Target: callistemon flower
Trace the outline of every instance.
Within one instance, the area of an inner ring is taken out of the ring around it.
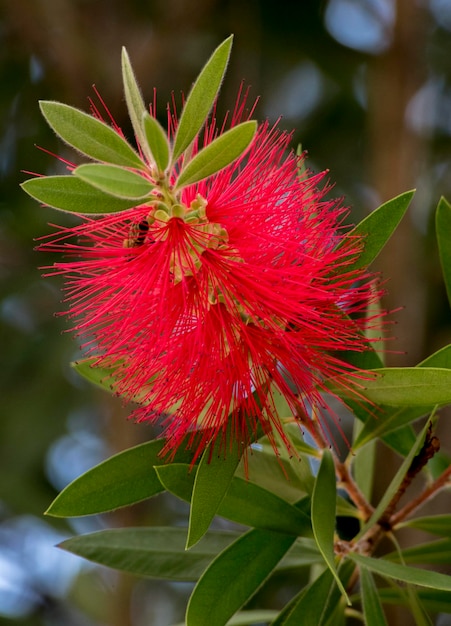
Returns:
[[[338,381],[363,375],[339,358],[342,351],[366,351],[370,346],[364,334],[366,306],[375,298],[374,279],[355,262],[363,247],[359,237],[346,235],[342,222],[347,213],[338,200],[326,200],[325,173],[311,175],[303,169],[303,159],[288,148],[291,136],[264,121],[256,132],[245,111],[245,98],[240,98],[228,123],[219,127],[211,116],[189,147],[174,157],[180,127],[173,112],[169,117],[170,154],[158,162],[143,143],[143,134],[137,133],[142,166],[120,169],[151,185],[147,195],[124,210],[98,215],[81,215],[81,225],[59,229],[40,248],[65,254],[66,259],[55,263],[51,273],[64,275],[68,314],[94,367],[103,367],[112,372],[111,385],[124,399],[136,401],[135,419],[162,422],[168,440],[166,451],[175,450],[186,436],[198,455],[212,441],[228,433],[244,447],[263,431],[275,445],[274,431],[290,446],[274,403],[274,393],[281,392],[295,416],[320,403],[327,379]],[[205,150],[208,165],[216,156],[207,149],[236,128],[251,133],[239,155],[207,176],[190,175],[189,165]],[[155,124],[144,114],[148,128]]]

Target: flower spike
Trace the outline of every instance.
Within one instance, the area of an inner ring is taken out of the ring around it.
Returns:
[[[174,451],[188,440],[197,457],[217,438],[229,447],[231,438],[243,448],[263,432],[275,447],[281,439],[290,450],[290,442],[274,399],[281,394],[289,410],[300,423],[308,417],[311,405],[323,406],[322,393],[335,384],[366,376],[339,354],[368,351],[372,346],[364,331],[367,324],[366,308],[380,296],[373,277],[356,262],[363,249],[363,239],[356,233],[347,236],[341,223],[348,212],[335,200],[325,200],[324,173],[312,175],[304,167],[304,157],[289,150],[291,136],[266,122],[259,124],[250,120],[245,96],[240,95],[232,116],[222,126],[208,116],[226,69],[232,41],[230,37],[215,51],[193,87],[180,118],[171,110],[168,134],[145,108],[127,54],[122,52],[126,98],[139,150],[127,145],[118,129],[63,105],[44,105],[47,119],[65,140],[100,163],[80,165],[67,177],[38,178],[24,183],[25,190],[44,203],[81,214],[81,223],[50,235],[41,245],[41,249],[66,255],[49,269],[48,275],[63,275],[68,316],[92,366],[109,373],[107,384],[120,396],[139,405],[132,414],[139,421],[161,422],[168,437],[165,452]],[[78,119],[84,132],[92,129],[94,137],[75,133]]]

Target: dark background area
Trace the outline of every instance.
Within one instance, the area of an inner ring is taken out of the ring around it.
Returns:
[[[54,99],[87,110],[94,82],[117,122],[129,136],[120,72],[120,46],[126,45],[147,102],[157,87],[159,114],[164,122],[166,100],[185,92],[214,48],[230,33],[236,34],[231,62],[221,94],[222,111],[232,107],[241,79],[252,86],[251,96],[262,96],[255,117],[280,121],[281,128],[294,129],[293,146],[300,142],[309,153],[309,167],[316,171],[328,169],[337,195],[344,195],[355,222],[384,201],[415,186],[417,193],[408,215],[375,267],[388,282],[387,308],[400,309],[393,317],[397,323],[386,360],[393,365],[412,365],[451,340],[451,319],[439,267],[434,234],[434,209],[441,195],[451,198],[451,2],[447,0],[246,0],[0,0],[0,555],[0,624],[7,626],[167,626],[183,619],[184,602],[190,586],[137,580],[89,565],[52,547],[70,534],[126,524],[186,524],[186,509],[166,498],[109,516],[68,521],[45,518],[43,513],[59,490],[79,474],[112,453],[153,436],[150,427],[129,423],[119,402],[83,383],[68,365],[77,355],[77,346],[65,332],[66,324],[53,312],[62,310],[58,279],[42,280],[39,268],[51,260],[34,251],[35,239],[46,234],[55,215],[34,202],[18,189],[28,172],[54,173],[56,160],[35,146],[63,155],[67,154],[39,114],[38,99]],[[296,589],[296,580],[268,587],[259,600],[268,608],[281,607]]]

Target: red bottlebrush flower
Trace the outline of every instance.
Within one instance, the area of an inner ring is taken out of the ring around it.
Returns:
[[[362,331],[365,324],[362,314],[374,296],[373,280],[365,270],[351,269],[363,242],[344,233],[342,222],[347,213],[338,201],[324,199],[327,188],[318,188],[325,175],[300,174],[301,158],[287,151],[291,136],[263,122],[246,153],[218,173],[180,190],[171,206],[160,191],[146,203],[122,212],[94,217],[82,216],[82,225],[63,229],[40,248],[65,253],[70,259],[55,263],[52,273],[65,275],[68,313],[88,355],[96,355],[96,365],[114,369],[114,390],[126,399],[140,402],[133,415],[140,420],[162,420],[168,440],[166,450],[175,450],[190,431],[198,453],[224,432],[232,419],[234,437],[245,446],[252,440],[259,426],[273,440],[274,427],[290,446],[273,404],[272,389],[280,390],[292,408],[319,403],[324,379],[337,379],[353,370],[338,354],[344,351],[364,351],[370,347]],[[217,132],[212,121],[203,132],[207,146]],[[244,117],[242,105],[232,118],[232,128]],[[175,181],[175,167],[170,180]]]
[[[217,48],[191,90],[179,121],[174,112],[168,114],[171,145],[157,121],[146,112],[125,49],[122,58],[125,96],[141,156],[126,143],[118,126],[103,125],[98,109],[93,108],[94,118],[60,103],[42,102],[41,109],[52,127],[67,142],[100,163],[71,168],[74,175],[27,181],[23,188],[40,201],[60,209],[80,212],[82,224],[52,234],[40,248],[65,254],[66,260],[54,264],[52,274],[64,274],[68,315],[93,365],[110,370],[112,387],[120,396],[140,404],[133,414],[137,420],[162,420],[167,438],[166,452],[177,449],[187,435],[197,457],[210,442],[230,436],[244,448],[263,431],[276,448],[275,431],[290,449],[290,444],[275,406],[275,392],[281,392],[296,417],[319,404],[328,379],[348,385],[350,373],[356,380],[364,375],[340,358],[340,353],[370,349],[364,333],[366,306],[378,297],[373,277],[355,263],[363,246],[359,237],[346,235],[342,224],[347,212],[338,201],[324,199],[329,187],[319,188],[326,174],[310,175],[301,168],[304,160],[288,150],[291,136],[264,122],[258,128],[245,111],[246,97],[239,96],[229,126],[218,128],[213,115],[205,122],[225,71],[232,39],[228,39]],[[103,212],[92,218],[85,212]]]

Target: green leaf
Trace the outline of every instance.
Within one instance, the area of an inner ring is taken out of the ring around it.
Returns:
[[[275,455],[272,445],[264,437],[250,447],[246,461],[243,459],[238,467],[236,475],[246,479],[274,493],[290,503],[296,502],[304,494],[311,494],[314,482],[309,460],[301,454],[289,460]]]
[[[274,618],[277,614],[277,611],[265,610],[254,610],[250,611],[244,611],[239,613],[233,617],[227,622],[227,626],[246,626],[254,624],[259,624],[259,625],[263,622],[268,622]]]
[[[59,210],[83,214],[104,214],[124,211],[136,205],[136,200],[117,198],[96,189],[76,176],[64,176],[55,176],[41,177],[28,180],[21,184],[22,189],[37,201]]]
[[[319,564],[323,565],[323,559],[313,538],[305,537],[298,537],[294,545],[293,546],[279,564],[277,568],[278,571],[285,570],[298,569],[304,567],[308,567],[315,564]]]
[[[227,626],[249,626],[255,624],[259,626],[264,622],[266,623],[270,621],[277,615],[277,611],[267,610],[260,610],[253,610],[243,611],[238,613],[227,622]],[[185,622],[173,625],[176,626],[185,626]]]
[[[129,170],[115,165],[103,164],[84,164],[77,167],[72,173],[94,187],[110,195],[120,198],[136,200],[143,200],[148,197],[154,186],[150,181],[141,175]]]
[[[400,222],[406,211],[416,191],[412,190],[402,194],[381,205],[360,222],[349,234],[349,236],[363,236],[365,239],[364,249],[359,257],[352,266],[352,269],[360,268],[369,266],[379,254]]]
[[[345,603],[337,603],[333,611],[328,619],[324,622],[324,626],[346,626],[347,622],[347,616],[345,610]]]
[[[447,591],[442,591],[427,589],[419,589],[417,592],[417,596],[422,605],[431,612],[438,613],[451,613],[451,594]],[[395,587],[379,589],[379,592],[381,599],[384,604],[410,605],[410,600],[403,591],[405,590]]]
[[[241,457],[241,447],[233,438],[228,445],[225,440],[219,438],[212,442],[205,450],[197,468],[191,501],[188,535],[186,549],[190,548],[198,542],[208,529],[229,487]],[[229,447],[221,452],[221,447]],[[228,428],[228,435],[230,435],[231,428]]]
[[[335,578],[330,570],[326,569],[323,573],[318,576],[315,580],[297,594],[284,608],[277,617],[271,624],[271,626],[313,626],[325,626],[329,619],[336,609],[340,602],[342,595],[340,590],[337,586]],[[342,581],[341,586],[346,585],[354,568],[351,562],[341,564],[339,569],[340,577]]]
[[[49,125],[65,142],[83,154],[98,161],[129,167],[142,169],[146,167],[139,156],[121,135],[103,122],[90,115],[70,106],[61,103],[49,101],[40,101],[40,108]]]
[[[218,552],[228,547],[238,534],[218,531],[208,533],[198,545],[189,552],[184,551],[187,530],[182,528],[138,527],[123,529],[109,529],[75,537],[62,542],[59,547],[67,551],[100,564],[136,575],[180,581],[196,581]]]
[[[403,430],[403,426],[414,422],[431,412],[430,406],[408,408],[397,408],[383,406],[378,414],[370,415],[363,428],[353,445],[353,450],[359,450],[362,446],[366,446],[364,450],[361,450],[363,456],[366,454],[368,446],[365,444],[374,443],[376,438],[382,438],[387,439],[390,435],[395,435],[398,430]]]
[[[358,519],[362,519],[362,515],[358,509],[350,502],[341,496],[337,494],[336,507],[336,516],[343,517],[352,517]]]
[[[104,366],[98,366],[98,357],[90,357],[71,363],[72,368],[80,375],[91,383],[110,393],[114,392],[117,395],[125,397],[128,401],[132,401],[138,403],[142,403],[147,393],[151,388],[153,382],[157,375],[150,378],[146,386],[142,387],[132,395],[120,392],[116,388],[115,383],[121,379],[121,363],[116,363],[110,367]],[[170,412],[176,407],[168,407],[168,412]]]
[[[188,96],[179,121],[174,144],[173,158],[174,162],[191,143],[204,124],[220,88],[225,73],[229,58],[232,44],[233,36],[231,36],[218,46],[196,80]]]
[[[447,538],[413,546],[402,550],[400,556],[396,551],[384,556],[387,560],[394,561],[399,561],[407,563],[444,565],[448,565],[451,561],[451,539]],[[451,534],[451,530],[448,528],[448,534]]]
[[[353,414],[358,419],[364,424],[368,421],[374,420],[378,425],[393,412],[397,411],[402,409],[386,406],[376,407],[372,404],[350,399],[346,399],[346,404]],[[406,425],[381,436],[381,440],[401,456],[406,456],[416,440],[416,432],[410,424]],[[352,450],[359,450],[363,444],[360,433],[352,445]]]
[[[411,612],[415,622],[416,626],[434,626],[434,625],[431,619],[427,614],[425,609],[422,604],[418,596],[417,588],[411,585],[406,585],[406,592],[408,596],[409,600],[409,608]]]
[[[390,406],[417,407],[451,404],[451,369],[432,367],[398,367],[396,368],[385,368],[375,369],[370,371],[374,378],[365,380],[359,383],[358,393],[374,404],[385,404]],[[356,395],[352,391],[334,388],[334,392],[344,397]]]
[[[170,151],[170,147],[168,142],[167,135],[165,131],[156,119],[145,112],[143,116],[143,123],[146,140],[150,150],[153,159],[159,171],[160,172],[164,172],[169,165]]]
[[[411,465],[413,460],[420,450],[423,445],[430,424],[428,420],[423,429],[419,434],[415,443],[401,465],[384,494],[370,518],[363,526],[358,534],[354,539],[356,541],[370,528],[379,520],[388,505],[397,491]]]
[[[293,599],[281,612],[271,624],[271,626],[298,626],[301,622],[303,626],[318,626],[323,623],[322,618],[325,608],[325,599],[327,599],[333,587],[337,588],[331,571],[327,568],[315,581],[305,588],[300,591]]]
[[[389,433],[382,437],[383,441],[395,451],[402,456],[406,455],[416,439],[415,432],[411,426],[405,426],[402,432],[401,431]],[[394,410],[389,407],[381,407],[379,412],[375,409],[374,404],[366,403],[361,399],[358,400],[346,397],[346,404],[356,417],[363,423],[380,418],[380,413],[383,413],[384,418],[388,411]],[[368,350],[364,352],[348,352],[344,354],[344,360],[359,369],[368,370],[383,368],[383,363],[380,358],[374,350]],[[345,397],[349,393],[344,389],[335,389],[337,395]],[[352,446],[355,451],[358,447],[354,441]],[[360,443],[360,436],[358,435],[358,440]]]
[[[405,457],[416,440],[416,435],[412,425],[408,424],[400,428],[383,436],[382,440],[396,452],[401,456]]]
[[[360,572],[361,591],[363,608],[365,620],[365,626],[387,626],[387,624],[375,583],[371,574],[367,569],[362,568]]]
[[[396,526],[397,529],[406,527],[419,529],[428,532],[432,534],[451,538],[451,515],[443,514],[442,515],[428,516],[407,520]]]
[[[451,205],[442,197],[439,202],[436,213],[436,234],[438,245],[440,260],[446,288],[449,302],[451,304],[451,227]]]
[[[152,160],[149,152],[145,134],[142,123],[143,115],[146,111],[145,105],[126,49],[127,48],[123,47],[121,57],[123,85],[126,102],[129,115],[135,136],[140,146],[150,161]]]
[[[166,443],[166,439],[158,439],[134,447],[117,454],[97,465],[69,484],[57,497],[45,513],[55,517],[70,517],[96,514],[106,512],[144,500],[164,491],[153,466],[162,464],[161,451]],[[193,453],[180,447],[176,454],[176,461],[189,462],[193,457]]]
[[[334,462],[331,452],[327,449],[323,451],[323,455],[316,480],[312,496],[311,510],[313,534],[319,549],[326,563],[336,580],[338,586],[349,604],[349,599],[343,586],[338,576],[335,564],[334,542],[336,502],[337,497],[336,490],[336,479]]]
[[[417,588],[411,584],[407,584],[405,587],[405,593],[409,600],[409,608],[417,626],[433,626],[429,617],[426,613],[418,597]],[[390,538],[396,549],[395,560],[399,560],[404,565],[406,565],[402,550],[396,537],[392,534]]]
[[[353,449],[356,449],[377,437],[382,437],[393,432],[401,427],[418,419],[430,412],[434,405],[427,406],[399,408],[395,409],[389,407],[382,407],[382,414],[376,415],[369,415],[362,429],[353,444]],[[451,345],[448,345],[431,355],[422,362],[418,364],[418,368],[431,367],[451,369]]]
[[[110,393],[112,392],[113,372],[115,371],[111,368],[101,367],[95,365],[97,361],[96,357],[92,357],[83,359],[71,363],[71,367],[80,375],[88,381],[93,384]]]
[[[199,580],[190,598],[186,615],[186,626],[224,626],[231,617],[254,595],[267,579],[295,541],[295,537],[269,531],[255,529],[249,531],[224,550],[210,565]]]
[[[234,477],[224,498],[218,507],[217,514],[227,519],[252,527],[278,531],[289,534],[300,535],[311,534],[311,528],[310,519],[301,511],[267,490],[241,478]],[[193,472],[189,472],[189,465],[171,463],[160,467],[155,468],[160,481],[167,491],[186,501],[190,501],[195,478]]]
[[[354,425],[354,442],[352,446],[353,454],[352,464],[353,474],[356,482],[362,493],[369,502],[372,498],[373,483],[375,476],[374,470],[376,461],[376,442],[372,441],[364,450],[358,448],[355,444],[359,437],[358,433],[362,432],[364,425],[361,421],[355,420]]]
[[[356,564],[384,577],[397,580],[416,585],[451,592],[451,576],[446,575],[427,570],[406,566],[396,563],[389,562],[384,559],[379,559],[363,556],[359,554],[351,552],[347,556],[353,560]]]
[[[176,182],[176,189],[192,184],[208,177],[224,168],[234,161],[244,153],[254,138],[257,128],[257,122],[253,121],[247,121],[234,127],[222,134],[195,155],[186,165],[182,170]]]

